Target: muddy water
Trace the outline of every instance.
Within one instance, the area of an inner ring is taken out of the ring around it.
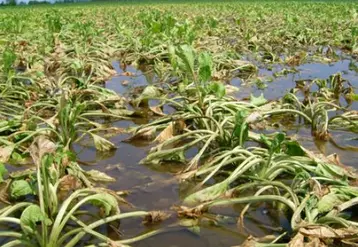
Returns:
[[[180,168],[177,164],[153,167],[140,165],[139,161],[146,155],[151,146],[143,143],[128,143],[123,141],[129,136],[122,134],[111,139],[119,148],[114,152],[104,154],[96,152],[95,148],[82,147],[78,145],[75,148],[79,155],[79,159],[87,164],[83,169],[96,169],[107,173],[118,180],[107,186],[116,191],[128,190],[132,192],[125,198],[139,210],[162,210],[169,211],[172,206],[180,203],[180,199],[185,191],[185,187],[179,184],[174,175]],[[256,208],[251,208],[245,220],[246,232],[237,227],[236,217],[241,213],[242,206],[232,206],[231,208],[219,209],[216,213],[221,213],[229,217],[219,227],[211,222],[202,222],[199,232],[180,229],[152,237],[132,245],[141,247],[208,246],[231,246],[240,244],[250,232],[256,236],[263,236],[277,233],[284,229],[288,230],[289,223],[284,216],[270,209],[267,205]],[[334,73],[341,72],[344,78],[354,85],[358,86],[357,75],[353,68],[351,59],[345,59],[332,64],[323,64],[317,63],[307,64],[297,67],[298,72],[275,78],[273,73],[284,69],[279,66],[270,71],[265,69],[260,69],[259,75],[263,77],[274,77],[273,82],[264,83],[268,86],[261,90],[254,84],[246,84],[237,77],[230,82],[241,89],[236,95],[237,98],[246,98],[252,93],[256,95],[263,93],[266,98],[271,100],[280,98],[289,90],[295,86],[297,80],[320,78],[325,79]],[[357,146],[358,141],[351,139],[356,136],[350,133],[336,131],[332,132],[335,142],[318,142],[313,139],[309,129],[304,126],[287,131],[291,135],[296,135],[302,144],[311,150],[319,151],[327,155],[334,153],[339,154],[343,163],[358,168],[355,161],[358,157],[358,152],[344,150],[345,145]],[[132,90],[156,82],[156,76],[150,71],[145,71],[128,66],[124,68],[118,63],[113,64],[119,74],[107,81],[105,86],[123,95],[129,94]],[[148,229],[135,220],[122,221],[120,229],[123,238],[129,238]],[[113,125],[120,127],[136,126],[136,122],[126,121],[119,121]],[[114,238],[119,237],[117,233],[108,228],[100,230]],[[163,224],[170,224],[176,221],[175,216]],[[123,211],[133,210],[123,205]],[[354,103],[351,107],[358,110],[358,105]]]
[[[235,93],[235,96],[240,99],[247,98],[252,94],[259,96],[262,92],[267,100],[277,100],[283,96],[296,86],[296,81],[307,80],[312,80],[317,78],[322,79],[327,79],[331,75],[338,73],[341,73],[343,78],[352,84],[357,94],[358,86],[358,75],[357,64],[353,59],[345,58],[340,61],[328,64],[318,63],[314,63],[306,64],[296,67],[297,72],[287,74],[287,75],[275,78],[274,73],[280,71],[285,68],[279,65],[272,70],[262,69],[259,70],[259,76],[263,78],[263,81],[274,80],[271,82],[265,82],[266,88],[261,89],[254,83],[246,83],[237,77],[231,81],[231,84],[240,88],[239,92]],[[338,131],[330,131],[333,141],[327,142],[314,140],[311,135],[311,130],[305,126],[300,126],[295,129],[289,131],[288,133],[297,137],[301,144],[310,150],[320,152],[326,155],[329,155],[335,153],[339,155],[342,163],[352,166],[358,169],[358,164],[356,161],[358,157],[358,152],[346,150],[350,146],[358,146],[358,140],[354,140],[354,138],[358,138],[358,135],[350,132]],[[349,108],[353,110],[358,110],[358,102],[353,102]]]

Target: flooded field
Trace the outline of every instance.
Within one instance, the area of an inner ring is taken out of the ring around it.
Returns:
[[[182,185],[176,176],[184,167],[179,164],[163,164],[156,166],[144,166],[139,164],[153,145],[145,141],[130,143],[126,141],[129,136],[124,133],[111,139],[119,148],[107,157],[97,156],[95,148],[78,148],[78,157],[83,161],[99,170],[119,179],[115,182],[108,185],[113,190],[119,189],[132,191],[126,199],[142,210],[170,210],[173,205],[180,205],[185,194],[187,185]],[[246,230],[238,231],[236,219],[243,207],[235,206],[222,212],[226,218],[222,224],[218,225],[208,222],[201,223],[199,232],[193,232],[183,227],[145,240],[133,246],[233,246],[245,240],[247,234],[253,234],[260,237],[277,234],[283,229],[290,230],[288,219],[267,205],[253,207],[245,218]],[[278,100],[295,87],[298,81],[320,79],[324,79],[336,73],[342,73],[343,77],[356,88],[358,84],[358,74],[352,67],[353,59],[344,59],[330,64],[316,63],[304,64],[295,68],[296,72],[278,77],[272,76],[276,71],[258,70],[258,76],[274,78],[270,82],[265,83],[266,87],[261,89],[254,83],[243,85],[240,78],[234,78],[230,80],[229,84],[240,88],[239,92],[232,93],[238,99],[248,99],[251,93],[258,96],[262,93],[267,100]],[[350,132],[340,131],[335,131],[331,133],[333,141],[326,142],[317,140],[311,135],[311,129],[307,126],[295,126],[285,129],[289,135],[296,136],[299,141],[305,148],[326,155],[337,154],[343,164],[357,168],[356,158],[358,158],[357,137]],[[117,61],[112,64],[116,70],[117,74],[105,83],[105,87],[113,90],[122,95],[127,95],[139,88],[151,85],[161,85],[153,71],[143,71],[132,66],[126,66],[123,70]],[[118,121],[112,125],[124,128],[136,126],[141,123],[141,119],[130,121]],[[129,225],[124,227],[134,232],[145,231],[146,229],[136,228],[137,224]],[[348,108],[358,111],[358,105],[353,101]]]
[[[103,4],[12,7],[0,7],[0,183],[0,245],[5,247],[20,246],[40,247],[109,246],[167,247],[182,246],[300,247],[357,246],[358,226],[356,210],[358,191],[357,159],[358,155],[358,31],[358,4],[345,2],[306,2],[244,1],[219,3],[214,1],[198,3],[119,3]]]

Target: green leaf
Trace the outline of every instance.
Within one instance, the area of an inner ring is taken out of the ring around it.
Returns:
[[[4,164],[0,163],[0,183],[4,181],[4,177],[8,172]]]
[[[43,222],[44,224],[49,225],[51,224],[51,220],[43,213],[38,205],[29,205],[22,213],[20,219],[20,225],[22,229],[25,234],[31,235],[35,232],[37,228],[36,224],[39,222]]]
[[[349,95],[350,99],[354,101],[358,101],[358,94],[355,94],[353,93]]]
[[[340,204],[347,199],[349,199],[350,198],[345,198],[345,196],[331,193],[324,196],[318,201],[317,206],[319,213],[325,213],[330,211],[335,207]]]
[[[199,62],[199,75],[200,81],[205,82],[206,82],[210,81],[212,74],[212,68],[213,64],[212,59],[210,54],[205,52],[206,53],[201,53],[198,60]]]
[[[181,58],[185,66],[185,70],[186,68],[187,72],[190,72],[192,77],[194,77],[194,70],[195,58],[195,54],[194,50],[191,46],[187,45],[182,45],[177,55]]]
[[[214,93],[217,97],[221,98],[226,95],[226,90],[225,86],[221,83],[217,82],[214,82],[210,84],[210,91]]]
[[[171,64],[174,69],[177,69],[178,65],[177,61],[177,57],[176,55],[174,46],[170,45],[168,48],[168,52],[170,57]]]
[[[117,199],[113,196],[109,194],[104,192],[105,193],[97,194],[96,194],[92,196],[91,197],[90,203],[96,206],[100,206],[104,208],[106,216],[108,216],[111,212],[118,213],[119,213],[119,209]]]
[[[273,152],[280,152],[282,144],[285,139],[285,134],[283,133],[279,133],[275,135],[271,144],[270,150]]]
[[[11,155],[11,162],[14,163],[22,163],[26,162],[26,158],[22,156],[26,156],[24,154],[22,155],[19,153],[15,151],[13,151],[13,153]]]
[[[258,97],[255,97],[252,93],[250,96],[250,103],[256,106],[260,106],[268,102],[266,98],[265,100],[263,93]]]
[[[305,156],[305,151],[301,148],[300,144],[296,141],[289,141],[284,143],[286,148],[285,153],[291,156]]]
[[[33,190],[30,184],[25,180],[16,180],[11,184],[10,191],[11,191],[10,195],[15,199],[19,198],[19,197],[31,194],[33,194]]]
[[[247,140],[249,131],[248,124],[245,123],[245,119],[246,119],[249,113],[246,111],[240,111],[236,113],[235,124],[233,131],[232,136],[239,138],[240,138],[241,133],[243,133],[241,142],[245,142]],[[241,146],[244,143],[240,143]]]

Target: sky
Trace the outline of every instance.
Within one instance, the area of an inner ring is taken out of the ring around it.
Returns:
[[[61,0],[60,1],[56,0],[31,0],[31,3],[32,2],[47,2],[51,3],[60,2]],[[30,2],[30,0],[15,0],[16,4],[28,4]],[[9,2],[9,0],[0,0],[0,4],[4,4]]]

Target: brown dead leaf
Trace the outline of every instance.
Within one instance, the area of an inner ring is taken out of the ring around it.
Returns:
[[[152,211],[147,214],[143,221],[144,226],[145,225],[156,224],[161,222],[167,219],[171,216],[170,214],[162,211]]]
[[[173,125],[174,125],[172,121],[156,138],[154,141],[155,142],[163,143],[165,141],[173,137],[174,136],[173,134],[174,130]]]
[[[0,201],[7,204],[12,204],[9,201],[8,189],[10,184],[11,179],[7,179],[9,180],[6,180],[0,183]]]
[[[4,147],[0,147],[0,163],[4,163],[8,161],[14,149],[14,146],[12,145],[11,145]]]
[[[74,190],[76,190],[82,187],[82,182],[76,177],[72,175],[66,175],[60,179],[59,189],[62,191],[66,191],[66,192]]]
[[[312,238],[314,239],[310,239],[310,242],[304,245],[304,247],[327,247],[327,245],[322,241],[318,238]]]
[[[156,115],[160,116],[164,116],[167,114],[164,114],[161,108],[162,107],[156,106],[152,107],[150,107],[150,110]]]
[[[304,247],[304,237],[301,233],[297,233],[291,240],[288,245],[288,247]]]
[[[39,162],[44,155],[48,153],[54,153],[56,149],[56,144],[49,140],[48,140],[46,136],[41,135],[41,136],[36,137],[34,141],[29,148],[30,154],[35,163]]]
[[[173,136],[181,134],[186,126],[185,121],[180,119],[170,123],[157,137],[154,141],[155,142],[163,143],[165,141],[173,137]]]
[[[334,229],[326,226],[306,226],[308,227],[300,228],[298,232],[305,236],[310,237],[324,239],[340,239],[356,237],[358,236],[358,229],[353,227],[349,228]]]
[[[177,213],[178,217],[183,218],[198,218],[202,216],[203,212],[203,206],[199,206],[197,207],[191,208],[184,206],[175,206],[171,208],[176,211],[177,211]]]
[[[315,180],[311,179],[309,182],[312,190],[315,195],[319,198],[321,198],[329,193],[330,193],[330,189],[327,185],[323,185],[319,183]]]
[[[122,76],[134,76],[135,74],[131,72],[127,71],[120,74]]]

